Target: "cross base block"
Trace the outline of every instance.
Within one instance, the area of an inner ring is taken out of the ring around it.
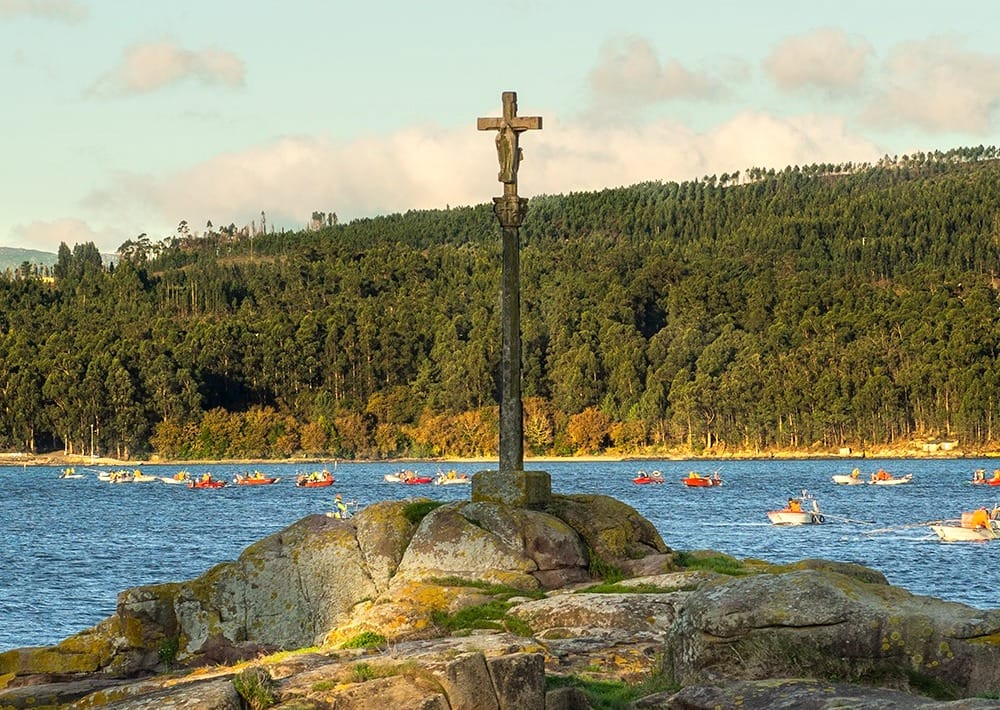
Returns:
[[[473,475],[471,498],[472,502],[492,502],[527,508],[542,508],[551,501],[551,477],[546,471],[506,471],[490,470],[477,472]]]

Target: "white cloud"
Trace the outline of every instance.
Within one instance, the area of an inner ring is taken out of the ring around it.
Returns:
[[[866,113],[866,119],[881,125],[910,124],[929,131],[956,131],[982,135],[991,131],[1000,93],[1000,55],[963,51],[953,39],[938,38],[901,44],[892,50],[884,65],[884,88],[872,101]]]
[[[89,13],[88,8],[76,0],[0,0],[0,19],[22,17],[37,17],[74,23],[81,21],[87,17]]]
[[[597,104],[613,101],[619,106],[623,101],[638,106],[674,99],[703,99],[712,97],[718,93],[720,86],[718,82],[706,74],[691,71],[674,59],[661,63],[650,44],[643,38],[634,36],[606,43],[602,48],[599,63],[589,72],[589,81]]]
[[[857,88],[864,74],[873,48],[863,40],[852,40],[843,30],[824,28],[805,34],[788,38],[779,43],[764,62],[765,69],[778,86],[787,89],[813,87],[835,92],[844,92]]]
[[[64,218],[48,221],[36,221],[26,225],[17,225],[12,228],[8,246],[54,252],[62,241],[69,246],[90,242],[96,244],[102,252],[114,251],[122,240],[116,241],[116,236],[108,231],[94,229],[85,221],[75,218]]]
[[[304,227],[312,210],[335,211],[343,222],[354,218],[418,209],[487,203],[503,191],[496,178],[498,164],[492,136],[468,128],[448,132],[425,127],[401,132],[383,139],[366,138],[343,144],[314,137],[288,137],[247,151],[221,155],[180,173],[164,176],[122,175],[87,201],[107,221],[136,225],[139,213],[146,216],[143,226],[120,230],[132,234],[147,230],[152,238],[162,238],[183,218],[199,230],[209,219],[215,224],[245,224],[265,211],[271,224],[296,229]],[[560,194],[652,180],[682,180],[754,167],[782,167],[813,163],[875,160],[884,152],[868,141],[849,134],[842,119],[811,115],[788,119],[757,113],[743,113],[707,133],[698,133],[676,122],[664,121],[641,127],[595,127],[560,123],[556,117],[546,116],[546,130],[527,132],[520,142],[525,153],[518,179],[521,195]]]
[[[136,45],[126,50],[120,63],[99,79],[91,89],[92,93],[104,96],[125,95],[152,91],[189,78],[209,85],[242,86],[246,71],[244,61],[233,53],[222,50],[191,51],[183,48],[170,40]]]

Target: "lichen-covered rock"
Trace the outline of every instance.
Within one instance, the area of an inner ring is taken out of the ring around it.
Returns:
[[[500,710],[545,710],[545,684],[543,656],[539,654],[530,654],[518,653],[487,659],[486,662],[496,695]]]
[[[609,496],[597,495],[554,495],[545,510],[564,521],[579,535],[600,561],[609,564],[620,565],[623,561],[640,559],[653,554],[671,552],[653,525],[630,506]]]
[[[351,523],[319,515],[313,515],[247,548],[236,562],[219,564],[200,577],[180,585],[174,602],[178,628],[182,641],[182,655],[197,653],[211,640],[279,648],[292,648],[313,645],[332,626],[335,618],[361,600],[375,596],[377,589],[365,570],[364,560]]]
[[[706,585],[691,593],[671,629],[666,645],[672,673],[683,685],[723,677],[745,679],[791,676],[844,679],[908,689],[912,685],[933,685],[955,697],[1000,690],[1000,611],[985,612],[960,604],[910,594],[904,590],[877,583],[862,582],[855,576],[807,569],[737,578],[724,584]]]
[[[484,603],[490,599],[475,587],[442,585],[434,582],[397,576],[388,589],[376,599],[358,604],[348,613],[338,618],[335,625],[323,640],[324,645],[341,645],[363,632],[375,632],[394,642],[404,639],[429,638],[440,635],[440,630],[434,626],[433,617],[435,612],[453,613],[468,606]]]
[[[435,509],[426,516],[411,539],[396,574],[411,579],[455,576],[491,582],[512,584],[528,589],[538,587],[537,583],[530,573],[537,570],[537,564],[526,555],[523,542],[510,536],[501,536],[463,515],[463,504],[452,504]],[[480,507],[497,504],[474,504]]]
[[[103,710],[242,710],[246,706],[229,678],[215,678],[201,681],[171,685],[160,684],[155,690],[151,684],[147,683],[125,688],[116,693],[94,694],[88,697],[85,703],[81,702],[81,707],[99,707]]]
[[[134,656],[123,657],[120,652],[128,648],[116,616],[101,622],[93,628],[85,630],[65,639],[55,646],[14,649],[0,654],[0,688],[4,687],[17,676],[27,675],[64,677],[75,674],[93,673],[104,670],[112,664],[126,672],[137,669]]]
[[[448,700],[451,710],[500,710],[484,654],[476,652],[462,654],[452,660],[438,664],[428,664],[427,668],[440,682]]]
[[[673,623],[678,609],[686,598],[687,592],[662,594],[590,594],[586,593],[566,594],[525,602],[511,609],[509,613],[527,623],[536,635],[544,638],[548,632],[556,631],[563,635],[595,635],[602,630],[611,630],[632,636],[650,634],[663,639]]]
[[[357,539],[369,576],[378,592],[385,591],[391,578],[395,573],[413,534],[417,526],[406,518],[405,513],[408,506],[423,499],[396,501],[384,501],[371,504],[360,511],[351,519],[357,531]]]
[[[854,563],[817,559],[807,559],[782,565],[768,565],[769,571],[789,571],[807,569],[822,571],[833,572],[855,578],[863,582],[888,586],[888,581],[883,573],[868,567]]]
[[[802,679],[774,679],[762,681],[748,681],[690,686],[675,693],[661,693],[638,700],[631,706],[637,710],[716,710],[720,708],[739,708],[743,710],[829,710],[848,708],[863,708],[867,710],[909,710],[914,707],[923,710],[974,710],[1000,707],[1000,701],[984,699],[967,699],[960,702],[941,702],[899,691],[842,683]]]

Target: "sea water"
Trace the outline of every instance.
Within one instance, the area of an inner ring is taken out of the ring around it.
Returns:
[[[883,572],[890,582],[911,591],[990,610],[998,607],[1000,542],[940,543],[924,522],[958,518],[961,512],[1000,502],[1000,488],[970,485],[973,470],[1000,468],[1000,460],[951,459],[947,460],[809,460],[575,462],[529,463],[529,469],[549,471],[554,493],[608,494],[633,506],[655,525],[667,545],[676,550],[714,549],[738,557],[784,562],[815,558],[861,563]],[[300,464],[261,465],[253,467],[283,480],[273,485],[197,490],[161,483],[109,484],[96,479],[97,468],[76,467],[86,478],[62,480],[55,467],[0,467],[0,650],[54,643],[113,614],[118,591],[138,585],[191,579],[222,561],[235,559],[246,546],[310,514],[331,511],[336,492],[360,508],[376,501],[421,496],[443,501],[468,500],[470,486],[406,485],[385,482],[383,476],[402,467],[397,463],[327,463],[337,480],[331,488],[296,488],[295,474],[311,470]],[[826,517],[825,524],[790,527],[770,526],[766,514],[805,490],[814,495]],[[913,482],[899,486],[834,485],[830,476],[849,472],[856,464],[865,476],[881,466],[895,475],[913,474]],[[687,488],[679,481],[691,469],[706,474],[718,471],[725,483],[716,488]],[[195,476],[207,471],[227,480],[249,467],[229,465],[183,467]],[[666,483],[639,486],[631,482],[639,470],[661,470]],[[429,476],[453,464],[417,463],[406,466]],[[182,467],[143,465],[143,473],[168,477]],[[458,468],[471,474],[490,464],[464,464]]]

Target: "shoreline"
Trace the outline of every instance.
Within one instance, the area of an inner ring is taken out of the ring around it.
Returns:
[[[797,460],[863,461],[872,459],[881,460],[927,460],[1000,459],[1000,451],[968,451],[957,449],[942,451],[923,451],[887,448],[855,453],[839,453],[826,451],[788,450],[769,452],[725,452],[708,455],[686,454],[674,451],[657,454],[614,454],[567,456],[525,456],[525,465],[566,462],[578,463],[672,461],[701,462],[736,461]],[[153,458],[129,460],[83,455],[69,455],[58,452],[31,454],[20,452],[0,452],[0,466],[104,466],[135,467],[145,465],[172,465],[179,466],[221,464],[230,465],[266,465],[271,464],[336,465],[340,463],[372,463],[405,464],[420,463],[497,465],[497,457],[471,457],[368,459],[310,458],[295,457],[278,459],[238,459],[182,460]]]

